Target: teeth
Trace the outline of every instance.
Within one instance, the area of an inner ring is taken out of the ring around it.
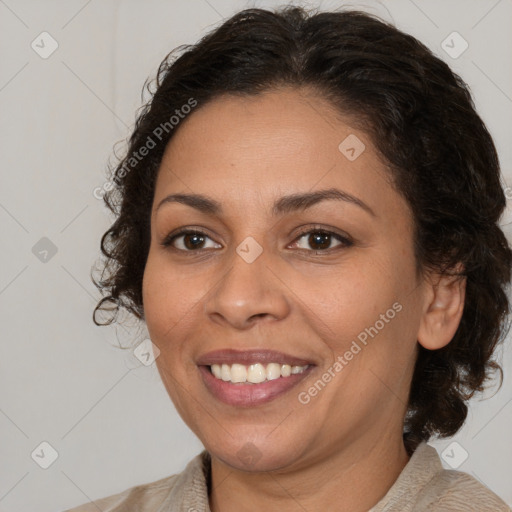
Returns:
[[[214,375],[217,379],[221,379],[222,375],[222,373],[220,365],[216,364],[211,366],[211,370]]]
[[[234,365],[222,364],[223,365],[215,364],[211,365],[211,372],[216,378],[226,382],[239,383],[254,383],[254,384],[277,379],[283,377],[288,377],[293,374],[300,374],[310,365],[302,366],[293,366],[286,364],[270,363],[265,366],[259,363],[252,364],[247,367],[244,364],[232,364]]]
[[[266,380],[266,372],[265,368],[262,364],[256,363],[258,364],[253,364],[249,366],[247,373],[247,381],[251,383],[260,383]]]
[[[230,381],[231,379],[231,375],[230,366],[226,364],[222,364],[221,369],[221,379],[224,381]]]
[[[266,372],[266,376],[267,380],[273,380],[281,377],[281,368],[279,364],[275,363],[271,363],[267,365]]]
[[[231,382],[235,383],[239,383],[246,382],[248,376],[248,372],[245,366],[240,364],[233,364],[231,368]]]
[[[290,365],[282,365],[281,368],[281,376],[284,377],[288,377],[291,375],[291,371],[292,369]]]

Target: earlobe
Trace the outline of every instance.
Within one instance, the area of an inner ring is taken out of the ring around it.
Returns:
[[[428,291],[417,337],[418,342],[425,348],[431,350],[435,350],[446,346],[453,338],[458,328],[463,313],[465,297],[466,283],[466,277],[462,275],[442,275],[437,274],[438,279],[434,282],[428,284]],[[457,273],[461,273],[463,267],[459,264],[455,269]]]

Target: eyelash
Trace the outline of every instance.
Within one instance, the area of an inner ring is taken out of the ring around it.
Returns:
[[[329,254],[334,250],[338,248],[348,248],[355,244],[351,239],[338,233],[319,227],[314,227],[301,230],[293,242],[297,241],[306,235],[315,233],[319,233],[323,235],[329,235],[341,242],[341,245],[327,249],[307,250],[309,249],[299,249],[300,251]],[[161,244],[163,247],[167,247],[169,248],[187,255],[194,255],[194,253],[199,253],[203,251],[212,250],[210,249],[184,250],[172,246],[174,240],[184,235],[199,235],[207,238],[211,238],[205,233],[196,229],[184,229],[178,232],[168,235]]]

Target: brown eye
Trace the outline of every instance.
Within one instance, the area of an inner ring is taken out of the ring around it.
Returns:
[[[321,229],[311,229],[302,233],[293,244],[297,246],[299,240],[306,239],[305,243],[306,247],[298,247],[302,250],[313,252],[328,252],[332,249],[336,249],[336,247],[349,247],[354,244],[349,238],[334,232]],[[184,253],[189,253],[200,252],[206,249],[217,248],[220,247],[204,247],[208,240],[212,239],[205,233],[198,230],[183,230],[174,234],[168,235],[161,245],[165,247],[170,247]],[[331,248],[333,240],[339,243]]]
[[[348,247],[354,244],[353,242],[340,234],[329,231],[317,229],[313,229],[302,233],[296,240],[305,239],[305,247],[299,247],[302,249],[322,252],[326,252],[339,246]],[[339,242],[337,246],[331,247],[332,240],[334,239]]]
[[[161,243],[165,247],[171,246],[174,248],[186,252],[195,252],[204,249],[205,240],[210,238],[203,232],[195,230],[184,230],[180,232],[169,236]],[[181,243],[175,244],[175,243],[178,239],[182,239]]]
[[[316,232],[308,235],[308,242],[312,248],[316,250],[319,249],[328,249],[331,243],[331,239],[332,235],[326,233]]]

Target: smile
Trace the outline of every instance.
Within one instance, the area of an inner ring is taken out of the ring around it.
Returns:
[[[286,378],[293,374],[301,374],[307,369],[309,365],[302,366],[277,363],[273,362],[266,365],[258,363],[247,366],[243,364],[236,363],[231,365],[227,364],[213,364],[210,368],[212,374],[218,379],[226,382],[237,383],[245,383],[256,384],[281,378]]]
[[[284,395],[309,375],[316,365],[311,360],[271,350],[259,349],[241,351],[230,349],[224,349],[202,355],[196,362],[202,378],[203,383],[210,395],[219,401],[232,406],[247,408],[266,403]]]

